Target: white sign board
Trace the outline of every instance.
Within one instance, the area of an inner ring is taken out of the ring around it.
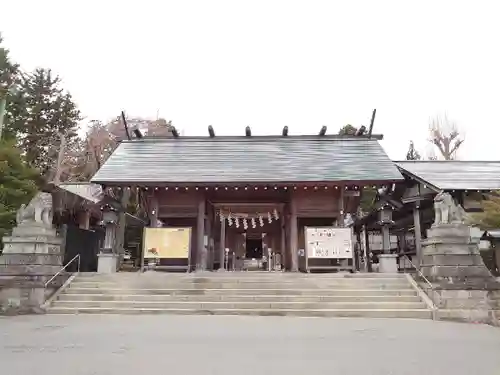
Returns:
[[[352,228],[324,227],[305,227],[305,237],[307,253],[308,258],[339,259],[352,258],[353,254],[353,247]]]

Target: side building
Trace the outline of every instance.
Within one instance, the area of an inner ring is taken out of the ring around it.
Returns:
[[[422,242],[425,238],[428,230],[434,222],[434,198],[441,192],[449,193],[454,199],[459,204],[470,214],[481,211],[481,201],[487,199],[488,195],[500,189],[500,161],[395,161],[394,163],[405,179],[394,185],[392,189],[383,190],[379,196],[374,209],[365,216],[355,221],[354,228],[355,233],[364,233],[362,239],[370,235],[384,237],[383,233],[390,233],[393,238],[397,238],[397,246],[393,246],[393,241],[382,243],[382,249],[371,249],[369,244],[364,255],[372,253],[396,253],[405,260],[399,262],[401,269],[410,266],[419,268],[422,264]],[[369,257],[365,267],[370,269]],[[381,219],[385,217],[390,218],[385,222]],[[410,265],[406,264],[406,260],[412,261]]]

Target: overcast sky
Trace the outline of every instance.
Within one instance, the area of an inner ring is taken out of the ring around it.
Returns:
[[[213,125],[217,134],[243,134],[245,125],[252,125],[253,134],[279,134],[284,125],[288,125],[292,134],[316,134],[322,125],[328,125],[328,133],[336,133],[341,126],[350,123],[356,126],[369,123],[372,109],[378,108],[374,132],[386,135],[383,144],[391,159],[404,159],[411,138],[425,154],[429,118],[446,112],[467,136],[459,158],[479,160],[500,160],[500,2],[475,0],[366,1],[260,0],[97,1],[17,0],[1,2],[0,28],[12,57],[26,68],[49,67],[59,74],[87,118],[106,120],[119,114],[122,109],[129,115],[156,118],[157,114],[170,120],[187,135],[205,135],[209,124]]]

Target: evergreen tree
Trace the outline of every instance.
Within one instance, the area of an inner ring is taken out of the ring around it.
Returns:
[[[8,97],[10,92],[18,80],[19,66],[11,61],[9,57],[9,51],[2,46],[3,39],[0,34],[0,140],[4,134],[3,128],[5,112],[5,106],[9,99]]]
[[[18,65],[12,62],[9,58],[9,51],[2,46],[3,39],[0,33],[0,90],[4,90],[9,88],[13,86],[16,82],[18,77],[19,67]]]
[[[39,174],[37,170],[32,168],[25,163],[20,152],[11,141],[0,141],[0,239],[9,232],[15,224],[16,217],[16,213],[20,206],[29,202],[37,190],[37,179],[39,179]]]
[[[52,74],[51,70],[37,69],[33,73],[24,75],[21,79],[17,92],[13,95],[7,108],[6,127],[10,134],[14,135],[18,141],[18,145],[23,151],[25,159],[31,166],[37,168],[45,177],[51,171],[57,158],[58,144],[62,134],[65,138],[67,143],[70,147],[77,139],[77,127],[81,117],[80,113],[70,94],[64,91],[61,87],[59,77]]]

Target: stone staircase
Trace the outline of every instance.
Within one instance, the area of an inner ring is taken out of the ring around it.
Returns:
[[[258,315],[342,317],[419,318],[431,318],[431,311],[408,280],[405,275],[369,274],[302,274],[280,273],[205,273],[183,274],[153,272],[142,273],[118,273],[110,275],[82,274],[76,277],[67,289],[63,291],[47,310],[48,314],[76,314],[83,313],[106,314],[155,314]]]

